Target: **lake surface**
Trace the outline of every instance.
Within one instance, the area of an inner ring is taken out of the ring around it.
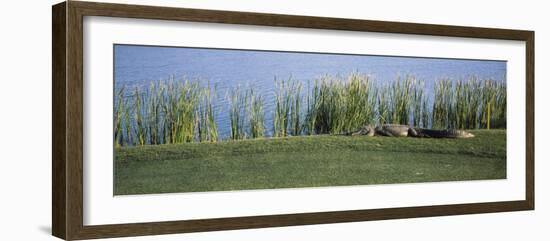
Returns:
[[[307,88],[309,82],[325,75],[337,75],[346,76],[351,73],[356,72],[367,74],[379,83],[394,80],[399,77],[412,76],[425,82],[428,93],[433,93],[433,84],[436,80],[444,78],[454,80],[467,79],[473,76],[479,79],[489,79],[505,81],[506,75],[506,65],[505,61],[402,57],[309,53],[262,51],[168,47],[122,45],[114,45],[114,70],[115,86],[128,85],[148,86],[149,81],[168,80],[172,75],[178,79],[184,77],[191,79],[200,78],[206,86],[210,81],[211,86],[216,86],[217,92],[215,104],[217,121],[221,138],[228,138],[230,129],[227,98],[226,94],[228,90],[234,87],[255,87],[264,98],[265,106],[266,130],[271,131],[273,112],[273,104],[275,85],[274,78],[283,79],[291,78],[296,81],[302,82],[302,87]]]

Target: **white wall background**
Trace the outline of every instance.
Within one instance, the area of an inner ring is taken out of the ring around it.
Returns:
[[[550,134],[550,130],[543,128],[544,120],[548,120],[550,114],[545,104],[550,98],[545,92],[549,87],[550,69],[544,67],[550,65],[550,30],[546,22],[550,21],[544,1],[525,0],[512,2],[467,0],[450,2],[438,1],[358,1],[347,0],[329,1],[301,0],[255,1],[248,0],[220,1],[213,0],[177,1],[128,0],[123,2],[199,8],[308,15],[413,22],[536,30],[536,118],[537,122],[536,147],[536,211],[525,212],[489,214],[322,225],[157,236],[119,239],[124,240],[186,240],[190,241],[209,240],[366,240],[548,240],[550,233],[547,228],[550,221],[550,166],[547,161],[550,157],[546,148],[548,141],[543,138]],[[6,1],[0,11],[1,25],[0,50],[0,215],[0,240],[57,240],[49,234],[51,229],[51,24],[51,5],[58,1]]]

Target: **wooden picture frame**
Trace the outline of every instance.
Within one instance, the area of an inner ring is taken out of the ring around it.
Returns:
[[[176,8],[69,1],[53,5],[52,24],[52,80],[53,84],[52,159],[52,232],[54,236],[69,240],[180,233],[317,224],[453,215],[529,210],[533,210],[535,201],[534,184],[534,31],[529,31],[425,24],[315,17]],[[83,16],[98,16],[218,23],[341,30],[457,37],[524,41],[526,61],[526,114],[525,199],[483,203],[408,207],[274,215],[142,223],[101,225],[89,226],[83,225],[83,21]]]

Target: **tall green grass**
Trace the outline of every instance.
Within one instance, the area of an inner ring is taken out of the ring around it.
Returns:
[[[134,113],[135,127],[136,145],[142,145],[146,144],[147,126],[145,121],[144,116],[148,116],[149,113],[146,112],[146,108],[144,104],[145,100],[145,95],[139,91],[139,87],[136,87],[133,94],[134,98],[134,106],[135,104]]]
[[[152,82],[147,93],[147,101],[146,118],[147,122],[146,123],[148,136],[148,140],[150,144],[160,144],[162,140],[161,139],[161,129],[162,125],[161,120],[161,101],[163,97],[162,95],[164,87],[161,83],[156,84]]]
[[[341,133],[351,131],[364,125],[374,123],[376,96],[376,89],[368,76],[355,73],[346,78],[326,76],[320,79],[316,80],[307,99],[307,103],[306,124],[305,129],[308,134]]]
[[[390,86],[387,84],[382,84],[382,85],[378,87],[377,94],[377,101],[376,105],[377,111],[377,123],[382,124],[388,124],[392,123],[392,112],[391,107],[390,90]]]
[[[247,105],[249,108],[248,116],[249,128],[250,138],[259,138],[264,137],[265,133],[264,118],[264,102],[262,96],[257,94],[254,88],[250,88],[247,92]]]
[[[449,80],[441,80],[436,82],[434,93],[435,99],[433,105],[433,113],[432,120],[434,128],[457,128],[461,129],[490,128],[506,128],[506,83],[490,80],[479,81],[475,77],[468,80],[460,80],[453,82]]]
[[[413,89],[415,82],[415,80],[409,77],[407,77],[404,79],[399,78],[391,84],[390,93],[390,99],[391,123],[408,125],[411,115],[411,108],[413,93]]]
[[[197,124],[198,140],[201,142],[216,142],[219,140],[217,124],[215,118],[215,112],[213,104],[213,100],[215,97],[216,90],[215,86],[212,90],[209,83],[206,88],[204,88],[200,97],[200,103],[198,109],[198,116]]]
[[[300,85],[298,84],[290,78],[287,80],[281,80],[275,79],[276,88],[275,93],[275,107],[273,119],[273,135],[276,137],[286,137],[289,133],[289,128],[294,124],[299,125],[299,104],[296,103],[300,101],[299,97]],[[299,132],[294,127],[294,131]]]
[[[479,116],[478,114],[480,106],[480,98],[482,91],[480,82],[473,78],[472,79],[465,81],[460,80],[456,81],[454,87],[455,91],[454,107],[451,108],[453,116],[452,115],[450,126],[457,128],[464,129],[470,129],[477,128],[479,123]]]
[[[231,130],[230,137],[231,140],[240,140],[246,138],[245,126],[246,110],[246,95],[239,86],[230,90],[229,96],[230,108],[229,113]]]
[[[315,105],[317,97],[316,95],[318,91],[314,89],[318,86],[317,85],[316,83],[312,88],[311,83],[311,81],[308,81],[307,84],[308,89],[307,94],[305,98],[306,103],[304,104],[306,105],[304,122],[303,127],[304,133],[307,135],[311,135],[315,134],[316,117],[317,115],[316,111],[317,109]]]
[[[424,123],[428,120],[425,118],[426,114],[425,111],[429,111],[426,108],[427,98],[425,92],[425,86],[423,81],[415,79],[412,85],[412,95],[411,99],[412,113],[412,122],[413,126],[422,127],[427,126],[427,123]]]
[[[433,84],[433,93],[428,94],[424,81],[409,76],[381,83],[373,81],[369,76],[359,73],[353,73],[346,76],[324,76],[308,82],[306,90],[298,81],[291,78],[283,80],[275,79],[275,89],[273,103],[266,103],[265,98],[253,87],[242,88],[238,87],[230,89],[227,93],[230,134],[229,139],[236,140],[251,138],[263,138],[266,134],[265,105],[273,104],[273,137],[322,134],[338,134],[353,131],[365,125],[386,124],[401,124],[429,128],[457,128],[461,129],[492,128],[506,128],[506,83],[498,81],[472,78],[462,80],[440,79]],[[217,90],[209,85],[203,86],[199,80],[179,79],[172,77],[168,80],[150,82],[149,87],[129,86],[120,85],[116,88],[113,112],[114,146],[168,144],[190,142],[216,142],[220,140],[215,105]]]
[[[348,79],[342,87],[341,93],[342,95],[341,99],[343,108],[344,118],[338,118],[339,125],[338,125],[341,132],[348,132],[367,124],[374,124],[376,94],[376,90],[371,80],[368,76],[355,73],[348,77]]]
[[[244,89],[240,87],[237,87],[230,90],[229,96],[230,110],[229,114],[231,131],[230,139],[235,140],[240,140],[250,138],[260,138],[265,136],[264,102],[263,97],[257,94],[256,90],[252,87]]]
[[[437,128],[447,128],[451,127],[450,123],[453,110],[453,104],[454,96],[453,85],[452,80],[446,79],[436,81],[434,89],[434,98],[432,112],[432,127]]]
[[[341,86],[342,84],[327,76],[315,81],[312,91],[311,97],[308,103],[309,103],[307,117],[308,121],[315,124],[308,126],[312,130],[307,131],[314,134],[332,133],[336,132],[339,124],[337,119],[340,114],[342,102],[341,95],[337,94],[342,90]]]
[[[489,80],[485,80],[482,85],[481,89],[482,89],[481,100],[482,98],[481,111],[481,120],[480,127],[488,129],[493,128],[506,128],[506,87],[504,83]]]
[[[431,126],[431,110],[429,106],[429,98],[425,95],[424,94],[420,101],[422,102],[421,105],[421,115],[420,117],[421,121],[419,125],[420,127],[427,128]],[[420,118],[418,116],[414,118],[416,119]]]
[[[302,87],[301,83],[294,82],[290,87],[291,104],[290,115],[290,134],[294,136],[301,135],[303,130],[302,123],[303,118],[301,113],[302,97],[301,95]]]
[[[114,142],[116,147],[122,146],[124,144],[123,141],[123,132],[124,128],[123,123],[123,115],[125,114],[125,110],[124,108],[126,105],[126,100],[124,97],[124,87],[121,87],[115,94],[115,102],[114,106],[115,106],[113,114],[114,124]]]
[[[124,86],[117,90],[115,98],[114,125],[116,145],[140,145],[193,142],[197,140],[204,141],[217,141],[218,137],[212,102],[209,91],[205,88],[200,86],[198,81],[170,79],[172,80],[166,81],[151,82],[148,88],[140,88],[136,86],[132,91],[126,92]]]
[[[122,136],[126,140],[121,140],[121,144],[122,143],[129,145],[133,145],[134,143],[133,131],[132,114],[133,106],[129,103],[132,103],[126,98],[118,101],[122,101],[124,106],[122,110],[123,110],[123,119],[124,125],[123,123],[124,132],[123,130],[124,135]]]

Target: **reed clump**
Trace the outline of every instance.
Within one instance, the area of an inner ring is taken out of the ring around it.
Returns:
[[[289,78],[288,80],[281,80],[275,79],[276,88],[275,93],[275,107],[273,119],[273,135],[276,137],[284,137],[290,135],[300,135],[302,127],[301,124],[302,119],[300,109],[302,100],[300,95],[301,91],[301,84]]]
[[[430,111],[428,105],[429,100],[427,95],[425,92],[425,85],[424,81],[414,79],[413,83],[412,92],[411,102],[412,108],[412,120],[413,126],[420,127],[429,127],[429,122]]]
[[[401,124],[408,125],[411,117],[411,111],[413,104],[413,89],[416,83],[415,78],[407,77],[403,79],[399,78],[390,85],[389,92],[389,111],[390,123],[395,124]]]
[[[432,112],[432,127],[437,128],[447,128],[451,127],[450,122],[453,110],[454,93],[453,88],[452,80],[448,79],[444,79],[436,82],[434,89],[434,98]]]
[[[310,93],[307,98],[306,129],[308,134],[322,134],[329,133],[333,134],[351,131],[364,125],[374,123],[375,113],[376,89],[368,76],[355,73],[346,78],[326,76],[315,81]]]
[[[249,124],[249,132],[251,138],[259,138],[264,137],[265,133],[264,118],[264,101],[261,95],[258,95],[254,88],[250,88],[247,93],[247,106],[249,106],[248,120]]]
[[[245,129],[246,102],[246,95],[239,86],[235,88],[230,90],[229,97],[230,108],[229,113],[231,131],[230,134],[230,140],[241,140],[246,138]]]
[[[201,102],[198,107],[197,123],[198,139],[199,142],[216,142],[219,140],[218,129],[216,121],[216,116],[215,109],[213,103],[214,98],[215,100],[216,90],[215,86],[212,90],[209,83],[207,88],[202,89],[202,94],[199,101]]]
[[[458,80],[454,82],[447,80],[441,80],[436,82],[434,93],[433,113],[432,118],[433,127],[438,128],[448,128],[469,129],[484,128],[488,129],[493,128],[506,128],[506,83],[493,80],[488,80],[480,81],[474,77],[468,80]]]
[[[169,144],[199,141],[217,141],[218,137],[212,102],[209,87],[201,87],[198,81],[185,79],[178,81],[172,80],[166,81],[151,82],[148,88],[141,89],[137,86],[131,91],[126,91],[124,85],[117,90],[115,98],[115,137],[117,145],[142,145]]]
[[[124,121],[123,114],[124,116],[127,112],[123,109],[127,106],[126,100],[124,97],[124,87],[121,87],[115,94],[115,101],[114,106],[115,106],[113,114],[114,126],[114,142],[116,147],[122,146],[124,144],[123,139],[123,133],[124,127],[123,125]]]
[[[489,80],[484,80],[482,86],[482,100],[480,128],[484,128],[488,129],[493,128],[506,128],[506,87],[505,83]]]

